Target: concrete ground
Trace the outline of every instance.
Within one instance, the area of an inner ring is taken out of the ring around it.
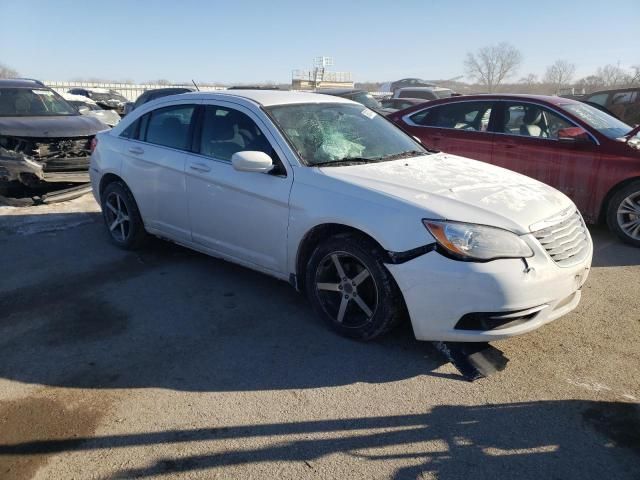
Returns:
[[[306,301],[285,283],[157,240],[139,254],[120,251],[108,242],[96,204],[87,196],[65,204],[24,208],[0,207],[0,479],[212,478],[449,479],[640,479],[640,250],[624,246],[602,228],[592,228],[596,248],[594,266],[577,311],[531,334],[496,344],[511,359],[506,371],[470,384],[428,344],[415,341],[407,325],[378,342],[363,344],[337,337],[316,319]]]

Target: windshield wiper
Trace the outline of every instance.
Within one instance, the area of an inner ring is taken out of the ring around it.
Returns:
[[[424,151],[412,150],[401,152],[400,153],[392,154],[384,156],[377,158],[378,161],[382,161],[399,159],[425,155],[428,153]]]
[[[375,161],[379,161],[379,158],[350,157],[349,157],[345,157],[340,159],[334,160],[325,161],[314,163],[313,162],[312,166],[344,166],[377,162]]]

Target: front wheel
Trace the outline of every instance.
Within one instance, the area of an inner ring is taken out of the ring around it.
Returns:
[[[614,194],[609,203],[607,211],[607,222],[609,227],[620,239],[629,244],[640,247],[640,181],[634,181]]]
[[[321,244],[313,253],[308,263],[305,278],[306,292],[316,313],[341,335],[362,340],[368,340],[378,337],[392,329],[403,317],[405,310],[401,294],[393,278],[381,261],[381,253],[376,245],[365,238],[348,235],[338,235]]]

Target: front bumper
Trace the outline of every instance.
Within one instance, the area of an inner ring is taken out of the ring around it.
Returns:
[[[591,265],[592,245],[589,237],[589,253],[584,260],[571,266],[559,267],[546,253],[531,234],[526,237],[535,254],[525,262],[521,259],[503,259],[482,263],[454,261],[434,251],[404,263],[387,266],[402,291],[410,316],[415,336],[418,340],[488,342],[530,332],[568,313],[578,305],[581,295],[580,290],[587,278]],[[507,323],[504,327],[480,330],[461,329],[458,323],[464,315],[484,312],[505,313],[532,311],[536,311],[521,321]]]

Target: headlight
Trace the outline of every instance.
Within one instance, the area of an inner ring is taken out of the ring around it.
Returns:
[[[533,256],[533,251],[519,236],[509,231],[498,228],[466,223],[442,221],[423,220],[424,225],[436,239],[440,247],[456,258],[463,260],[487,261],[499,258],[520,258]]]

